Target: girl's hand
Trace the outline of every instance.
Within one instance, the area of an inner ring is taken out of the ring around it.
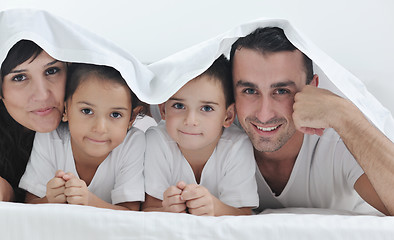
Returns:
[[[55,177],[50,180],[47,184],[46,198],[47,198],[48,203],[66,203],[66,197],[64,193],[65,189],[65,185],[66,181],[63,179],[64,173],[62,170],[58,170],[55,174]]]
[[[180,198],[186,201],[186,205],[190,214],[201,216],[204,215],[210,216],[214,216],[215,214],[214,210],[215,210],[214,206],[215,198],[206,188],[200,185],[194,184],[189,184],[184,188]]]
[[[163,209],[165,212],[186,213],[186,208],[185,201],[181,199],[182,188],[186,185],[182,182],[178,182],[177,186],[170,186],[163,194],[163,199],[162,203]]]
[[[67,203],[71,204],[82,205],[89,205],[89,197],[90,193],[85,182],[77,177],[71,173],[66,173],[63,177],[64,180],[66,180],[64,194],[66,198]]]

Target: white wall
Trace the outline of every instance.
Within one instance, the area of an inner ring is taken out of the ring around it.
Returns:
[[[64,1],[42,0],[0,0],[0,10],[17,7],[26,7],[44,9],[84,26],[116,43],[130,52],[143,62],[147,63],[156,61],[178,51],[215,36],[241,23],[261,17],[288,19],[318,46],[338,62],[366,83],[369,90],[387,107],[394,113],[394,98],[392,93],[394,89],[394,0],[333,0],[329,1],[309,0],[273,0],[269,1],[261,0],[200,0],[196,1],[178,0],[112,0],[108,1],[88,0],[70,0]]]

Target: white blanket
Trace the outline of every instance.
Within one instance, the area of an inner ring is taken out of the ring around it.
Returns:
[[[368,240],[373,239],[391,239],[394,234],[394,217],[362,216],[353,216],[348,212],[342,212],[319,209],[283,209],[278,212],[265,213],[253,216],[245,216],[201,217],[185,214],[150,212],[139,212],[112,210],[72,205],[57,204],[46,204],[36,205],[9,203],[0,203],[0,227],[1,239],[38,239],[42,240],[49,239],[64,240],[77,239],[162,239],[182,239],[186,240],[205,239],[245,240],[250,239],[309,239],[313,240],[352,239]]]
[[[66,20],[41,10],[23,9],[13,9],[0,12],[0,62],[2,63],[11,47],[16,43],[22,39],[31,40],[37,44],[55,59],[67,62],[79,62],[111,66],[118,70],[136,95],[143,101],[150,102],[150,88],[149,83],[153,76],[151,72],[131,54],[118,47],[101,37]]]
[[[370,94],[363,83],[353,75],[334,61],[311,42],[286,20],[276,19],[260,19],[240,25],[218,36],[177,53],[152,64],[148,67],[155,73],[155,77],[151,84],[151,90],[152,94],[151,103],[161,103],[165,101],[190,80],[205,71],[213,62],[216,58],[222,54],[228,55],[232,44],[239,38],[247,35],[259,27],[281,27],[290,41],[310,58],[311,58],[314,64],[314,72],[319,75],[319,87],[326,88],[339,95],[349,99],[383,132],[392,140],[394,140],[394,121],[391,113],[378,102],[375,97]]]

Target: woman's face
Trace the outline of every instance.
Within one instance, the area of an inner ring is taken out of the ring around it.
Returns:
[[[64,107],[64,99],[67,67],[65,63],[56,60],[50,56],[43,50],[35,59],[31,58],[16,67],[8,74],[4,76],[2,88],[3,90],[3,96],[2,100],[10,115],[19,123],[29,129],[39,132],[49,132],[56,129],[61,119]]]

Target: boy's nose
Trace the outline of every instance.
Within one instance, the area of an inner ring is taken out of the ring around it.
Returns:
[[[185,118],[184,123],[185,125],[189,125],[194,126],[198,125],[198,122],[196,114],[194,111],[188,111]]]

